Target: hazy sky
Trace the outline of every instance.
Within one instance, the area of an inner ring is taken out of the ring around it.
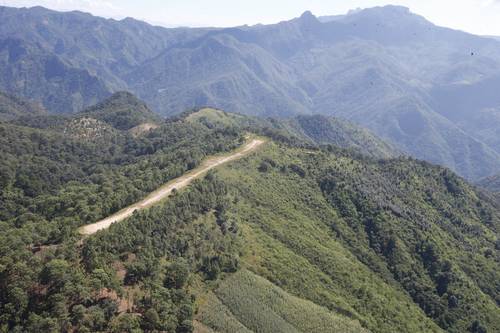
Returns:
[[[38,0],[0,0],[0,4],[19,7],[39,5],[58,10],[72,10],[76,9],[89,12],[101,16],[117,18],[132,17],[145,20],[149,22],[169,26],[232,26],[245,24],[272,23],[296,17],[306,10],[311,10],[316,16],[346,13],[349,9],[370,7],[388,4],[395,4],[407,6],[415,13],[422,15],[436,24],[483,35],[500,35],[500,0],[394,0],[390,1],[378,0]]]

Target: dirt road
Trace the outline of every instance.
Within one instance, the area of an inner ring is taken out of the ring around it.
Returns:
[[[106,229],[112,224],[123,220],[132,215],[134,211],[146,208],[157,203],[171,194],[174,189],[178,190],[183,188],[190,184],[194,179],[198,178],[209,170],[221,165],[240,158],[248,154],[257,148],[265,142],[263,139],[253,139],[247,143],[243,147],[229,155],[213,157],[208,159],[202,163],[202,165],[179,177],[169,182],[150,194],[142,200],[98,222],[81,227],[78,231],[83,235],[91,235],[100,230]]]

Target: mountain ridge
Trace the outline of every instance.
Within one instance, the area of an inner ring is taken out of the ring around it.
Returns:
[[[111,117],[123,109],[133,114],[149,115],[142,102],[129,93],[121,92],[86,112],[70,116],[46,115],[0,123],[0,223],[3,231],[0,235],[0,326],[8,331],[48,332],[69,330],[110,332],[151,331],[193,332],[195,326],[221,333],[244,332],[308,332],[315,327],[321,332],[437,332],[496,331],[500,328],[499,253],[500,206],[493,196],[480,190],[445,168],[404,156],[387,159],[350,149],[349,145],[368,147],[359,140],[376,140],[366,130],[323,116],[300,116],[294,120],[256,118],[212,109],[192,110],[158,123],[156,127],[140,136],[132,134]],[[82,240],[78,228],[111,215],[146,196],[169,181],[193,170],[208,156],[225,154],[241,146],[249,135],[265,136],[268,143],[239,160],[220,166],[152,207],[132,213],[130,217]],[[88,127],[106,125],[105,133],[89,138],[60,129],[76,120],[94,119]]]
[[[27,69],[18,62],[8,66],[9,52],[16,56],[16,46],[5,53],[3,68],[11,71],[2,75],[14,78],[0,82],[0,88],[12,93],[43,101],[47,109],[62,112],[77,112],[120,90],[129,90],[148,103],[153,110],[163,115],[178,114],[189,108],[209,105],[227,111],[260,116],[287,117],[303,114],[319,114],[339,117],[367,128],[407,154],[449,167],[469,179],[474,180],[500,172],[500,145],[489,125],[498,119],[499,101],[493,93],[500,71],[500,43],[495,40],[437,26],[402,7],[388,6],[355,11],[323,23],[310,12],[305,12],[301,17],[269,25],[245,26],[230,28],[171,29],[155,27],[139,21],[110,21],[88,15],[60,13],[48,10],[41,15],[35,11],[4,8],[0,11],[0,39],[13,35],[21,38],[26,53],[18,55],[31,62],[37,83],[27,87],[11,84],[22,81]],[[55,53],[54,61],[57,77],[46,77],[46,54]],[[475,94],[480,102],[471,107],[454,96],[469,98]],[[67,24],[74,19],[78,22],[70,32]],[[16,25],[22,16],[28,23],[22,26]],[[84,94],[74,86],[87,87]],[[115,45],[117,40],[125,40],[119,45]]]

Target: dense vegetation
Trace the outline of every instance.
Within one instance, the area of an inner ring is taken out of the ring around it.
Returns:
[[[23,116],[34,116],[47,113],[42,106],[35,103],[31,103],[19,98],[5,93],[0,91],[0,121],[6,121],[14,119]]]
[[[495,40],[440,28],[401,7],[388,6],[353,12],[344,16],[317,18],[307,11],[299,18],[277,24],[223,29],[166,29],[130,19],[106,20],[79,12],[60,13],[41,8],[0,8],[0,89],[0,96],[0,332],[220,332],[420,332],[485,333],[500,332],[500,180],[500,154],[499,125],[500,44]],[[174,191],[167,200],[85,239],[77,232],[80,226],[97,221],[146,196],[161,185],[196,167],[205,157],[237,149],[248,135],[265,137],[269,142],[245,159],[218,168],[181,191]],[[477,183],[491,192],[474,187],[448,169],[399,155],[403,152],[447,166],[470,179],[491,176]],[[180,114],[164,120],[131,94],[119,90],[131,90],[141,95],[162,115]],[[336,115],[367,127],[391,143],[386,143],[367,130],[330,116]],[[242,115],[292,116],[288,119],[256,118]],[[196,109],[207,104],[243,114],[228,113],[210,108]]]
[[[343,148],[347,148],[364,155],[379,158],[386,158],[401,155],[394,147],[388,144],[367,130],[348,122],[332,117],[318,115],[310,116],[298,116],[287,119],[261,118],[245,116],[211,108],[202,108],[183,113],[180,117],[185,116],[188,121],[200,123],[210,128],[224,127],[231,127],[241,131],[255,132],[281,142],[296,146],[307,147],[330,144]]]
[[[146,123],[154,123],[159,121],[159,116],[151,111],[144,102],[140,101],[133,94],[126,92],[119,92],[114,94],[103,102],[87,109],[80,113],[80,115],[93,118],[107,123],[113,127],[120,130],[128,130],[139,125]]]
[[[368,130],[337,118],[318,115],[312,116],[298,116],[284,122],[288,129],[292,132],[296,131],[301,136],[308,138],[317,144],[332,144],[338,147],[352,149],[369,156],[381,158],[388,158],[400,155],[395,147],[383,141]]]
[[[450,171],[406,158],[386,161],[377,161],[359,157],[336,149],[316,150],[293,149],[271,145],[257,158],[223,170],[221,174],[231,188],[236,189],[239,200],[230,211],[242,226],[245,247],[243,265],[289,292],[359,320],[367,328],[375,332],[400,331],[406,332],[446,330],[450,332],[482,331],[495,332],[500,328],[499,224],[499,212],[495,202],[479,193]]]
[[[81,119],[94,119],[77,115],[75,119],[48,117],[42,129],[0,122],[0,184],[0,223],[2,227],[0,269],[0,331],[52,332],[81,326],[80,331],[95,331],[110,329],[106,323],[117,315],[116,293],[121,291],[111,287],[119,285],[109,267],[91,264],[89,260],[81,262],[76,232],[78,226],[98,220],[141,198],[162,184],[196,166],[205,156],[233,149],[241,143],[242,137],[234,131],[208,128],[204,126],[180,121],[163,123],[157,128],[137,136],[112,128],[107,124],[96,119],[81,123]],[[114,104],[105,102],[101,111],[115,114]],[[190,300],[179,291],[178,307]],[[137,317],[132,316],[122,320],[137,321]],[[141,109],[134,109],[129,113],[142,113]]]
[[[82,251],[82,258],[88,270],[102,269],[125,258],[126,271],[123,282],[128,299],[134,299],[133,304],[128,304],[130,312],[142,314],[142,327],[152,313],[155,321],[148,323],[153,330],[166,331],[191,332],[195,298],[187,286],[192,273],[197,273],[202,280],[211,281],[216,280],[222,272],[235,272],[239,267],[236,225],[227,220],[225,208],[229,202],[226,186],[210,173],[205,180],[194,184],[189,191],[176,195],[162,207],[155,207],[144,213],[139,213],[124,223],[113,226],[108,232],[100,234],[86,242]]]
[[[0,331],[11,332],[158,332],[334,332],[494,332],[500,330],[500,302],[499,209],[494,198],[477,190],[448,170],[408,158],[385,160],[359,145],[370,136],[344,125],[323,127],[312,133],[317,118],[282,121],[257,119],[206,109],[163,121],[149,118],[149,111],[130,95],[122,93],[74,117],[41,116],[0,123],[1,182],[0,219]],[[141,198],[165,182],[196,166],[205,156],[237,148],[249,131],[272,139],[263,148],[243,160],[217,169],[166,200],[82,241],[76,230],[83,224],[94,222]],[[155,121],[158,127],[136,134],[127,130],[143,121]],[[332,140],[352,149],[342,149],[333,145],[317,145]]]

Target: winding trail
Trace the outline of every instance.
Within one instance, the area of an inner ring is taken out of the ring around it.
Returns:
[[[256,138],[246,143],[245,145],[229,155],[211,157],[205,161],[198,167],[179,177],[165,184],[142,200],[121,210],[114,214],[106,218],[95,223],[83,226],[79,230],[80,234],[87,236],[95,233],[101,230],[106,229],[112,224],[123,220],[131,216],[137,210],[141,210],[149,207],[157,203],[170,195],[174,189],[178,190],[185,187],[208,171],[218,166],[243,157],[247,155],[266,142],[265,140]]]

